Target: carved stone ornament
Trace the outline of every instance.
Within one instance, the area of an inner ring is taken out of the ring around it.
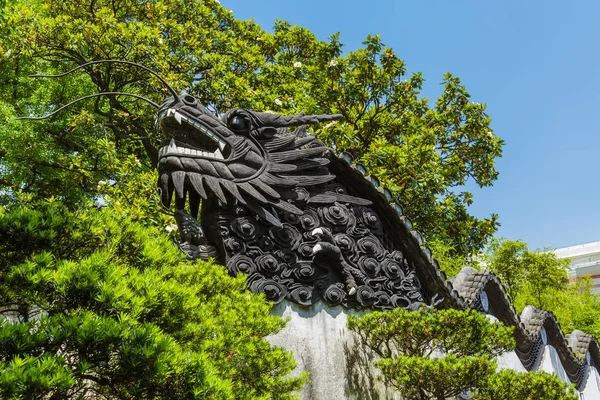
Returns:
[[[390,245],[379,216],[372,207],[372,201],[352,192],[344,177],[332,172],[330,164],[335,158],[331,150],[306,132],[306,125],[339,119],[340,115],[288,116],[237,109],[231,110],[219,119],[188,94],[167,99],[160,108],[157,123],[166,139],[159,151],[158,165],[161,200],[166,207],[170,207],[174,195],[177,220],[182,234],[181,248],[192,259],[214,257],[226,265],[232,275],[247,274],[247,284],[251,291],[265,293],[267,299],[277,302],[287,299],[307,307],[321,300],[332,305],[341,304],[348,307],[386,309],[424,303],[420,283],[413,266],[399,250]],[[201,224],[196,221],[202,201]]]

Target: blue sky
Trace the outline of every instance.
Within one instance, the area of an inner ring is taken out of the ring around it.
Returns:
[[[598,155],[600,148],[600,54],[599,50],[600,30],[600,2],[539,0],[515,1],[411,1],[373,0],[369,2],[350,0],[304,0],[300,1],[272,0],[221,0],[222,4],[233,11],[238,19],[254,19],[268,31],[277,17],[308,28],[324,41],[334,32],[340,32],[346,51],[357,49],[368,34],[380,34],[384,43],[406,62],[409,71],[422,71],[426,80],[423,96],[433,100],[441,91],[440,82],[445,71],[460,76],[475,102],[486,103],[495,133],[505,140],[504,154],[497,164],[500,175],[493,187],[480,190],[473,186],[475,201],[470,211],[479,218],[498,212],[502,226],[496,235],[511,239],[523,239],[533,248],[556,248],[600,240],[600,193]]]

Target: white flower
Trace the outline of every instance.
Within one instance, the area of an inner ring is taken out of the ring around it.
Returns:
[[[329,123],[324,126],[323,129],[327,129],[335,125],[337,121],[333,121]]]
[[[488,130],[487,135],[489,138],[493,138],[494,135],[493,134],[490,130],[489,132]]]
[[[338,61],[334,59],[329,62],[329,66],[336,66],[338,65]]]
[[[296,62],[292,65],[296,68],[300,68],[302,67],[302,63],[298,61]]]
[[[283,102],[279,99],[275,99],[274,102],[276,105],[281,106],[283,105]]]
[[[9,57],[12,53],[13,52],[9,49],[10,50],[7,50],[4,54],[5,57]]]
[[[177,231],[178,227],[178,226],[174,224],[169,224],[171,225],[166,226],[165,230],[169,233],[176,231]]]
[[[103,190],[106,186],[110,186],[110,182],[105,180],[99,180],[97,184],[97,190]]]

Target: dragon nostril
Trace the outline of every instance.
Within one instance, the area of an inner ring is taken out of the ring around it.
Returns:
[[[192,105],[196,103],[196,99],[192,96],[188,94],[185,94],[182,98],[185,103],[191,105]]]

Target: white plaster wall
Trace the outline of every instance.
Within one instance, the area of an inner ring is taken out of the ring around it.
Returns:
[[[540,365],[538,369],[550,373],[554,373],[558,375],[560,379],[565,382],[570,383],[570,381],[561,363],[557,352],[554,347],[550,345],[545,345]]]
[[[586,384],[584,390],[580,394],[581,400],[596,400],[600,399],[600,376],[596,368],[591,367]]]
[[[300,307],[290,302],[283,302],[273,308],[272,313],[290,319],[286,327],[280,333],[267,337],[270,343],[293,351],[297,366],[293,374],[298,374],[302,371],[310,372],[310,381],[301,392],[301,399],[306,400],[332,400],[345,399],[368,400],[388,400],[402,399],[399,395],[388,389],[377,379],[378,371],[372,366],[373,356],[370,351],[356,345],[357,341],[355,334],[346,328],[347,314],[354,313],[350,310],[346,310],[340,306],[334,307],[318,304],[310,308]]]
[[[510,369],[515,370],[519,372],[527,372],[526,368],[523,365],[521,361],[515,352],[511,351],[506,353],[497,358],[498,364],[498,369]]]
[[[521,372],[527,372],[526,368],[525,368],[517,355],[517,354],[513,351],[502,354],[497,360],[498,364],[498,369],[512,369]],[[494,316],[486,313],[486,317],[493,322],[499,322],[499,320]]]

